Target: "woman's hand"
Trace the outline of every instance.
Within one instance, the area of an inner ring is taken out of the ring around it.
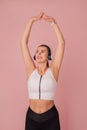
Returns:
[[[56,23],[55,19],[53,17],[49,16],[47,16],[44,12],[43,17],[43,19],[47,21],[48,22],[52,23],[52,22]]]
[[[34,22],[42,19],[44,13],[43,12],[39,12],[41,13],[37,16],[31,17],[30,20],[32,23]]]

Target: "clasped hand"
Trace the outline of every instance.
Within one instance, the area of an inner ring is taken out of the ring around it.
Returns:
[[[55,19],[53,17],[49,16],[48,16],[43,12],[39,12],[41,13],[37,16],[31,17],[30,20],[32,23],[39,20],[43,19],[47,21],[48,22],[52,23],[53,21],[55,24]]]

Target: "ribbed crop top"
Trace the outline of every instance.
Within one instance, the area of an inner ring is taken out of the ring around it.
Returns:
[[[47,69],[45,73],[45,74],[42,75],[38,73],[37,67],[31,74],[28,80],[27,79],[28,87],[28,95],[30,99],[43,99],[50,100],[54,100],[56,90],[57,84],[57,82],[54,77],[52,73],[50,68]]]

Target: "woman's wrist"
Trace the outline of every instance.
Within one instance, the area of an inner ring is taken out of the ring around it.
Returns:
[[[29,21],[30,24],[33,24],[34,21],[31,19]]]
[[[54,21],[52,21],[51,24],[51,26],[56,25],[54,24],[58,24]]]

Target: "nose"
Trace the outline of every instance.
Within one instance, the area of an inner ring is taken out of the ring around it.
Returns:
[[[38,55],[41,55],[41,52],[39,52]]]

